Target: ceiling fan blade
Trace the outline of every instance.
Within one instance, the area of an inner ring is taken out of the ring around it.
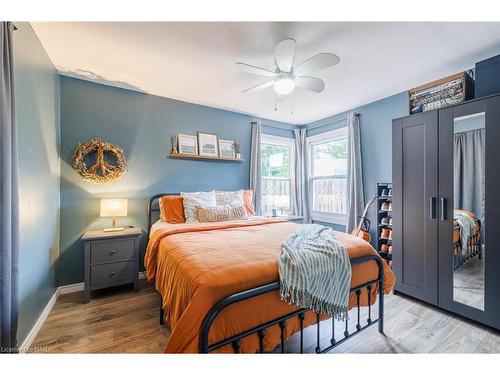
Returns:
[[[275,50],[275,59],[276,63],[281,71],[286,72],[290,72],[292,68],[295,52],[296,41],[290,38],[282,41],[276,45]]]
[[[336,54],[328,53],[321,53],[316,55],[315,55],[306,60],[301,63],[294,69],[294,73],[300,75],[305,75],[313,73],[325,68],[338,64],[340,62],[340,58]]]
[[[249,93],[253,92],[260,91],[273,85],[274,84],[274,80],[266,82],[265,82],[249,88],[242,91],[242,93]]]
[[[303,76],[295,78],[295,83],[296,87],[297,87],[305,89],[316,92],[318,93],[323,91],[325,87],[325,84],[323,80],[319,78],[315,77],[310,77]]]
[[[236,64],[241,71],[252,74],[267,76],[272,77],[276,77],[276,73],[272,71],[262,68],[257,67],[252,65],[241,62],[237,62]]]

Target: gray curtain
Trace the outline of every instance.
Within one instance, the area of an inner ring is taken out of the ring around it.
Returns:
[[[253,189],[254,193],[254,197],[255,211],[257,215],[261,215],[262,190],[261,167],[261,122],[252,122],[251,154],[250,173],[250,189]]]
[[[293,210],[295,215],[299,215],[304,217],[304,222],[310,222],[309,188],[308,184],[307,167],[306,131],[306,129],[294,129],[295,145],[295,182],[294,205]]]
[[[349,113],[347,120],[348,133],[347,148],[348,155],[347,166],[347,210],[346,231],[349,233],[355,228],[358,220],[357,216],[362,214],[364,207],[363,179],[362,166],[361,151],[360,132],[359,115],[355,113]]]
[[[0,258],[0,316],[1,320],[0,335],[0,352],[9,351],[16,346],[16,342],[18,315],[18,262],[19,230],[17,160],[17,148],[14,101],[13,47],[12,42],[13,25],[9,22],[0,22],[0,140]]]
[[[454,135],[454,207],[471,211],[484,222],[485,192],[485,129],[479,129],[470,131],[458,133]]]

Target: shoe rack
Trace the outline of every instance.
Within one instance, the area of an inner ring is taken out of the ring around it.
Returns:
[[[383,259],[392,267],[392,183],[377,183],[377,211],[378,209],[377,218],[377,250]]]

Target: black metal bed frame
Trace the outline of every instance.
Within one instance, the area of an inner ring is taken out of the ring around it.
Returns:
[[[466,255],[456,254],[455,253],[453,257],[454,263],[454,271],[464,265],[477,256],[480,261],[482,258],[482,250],[481,237],[479,237],[479,240],[473,245],[473,248],[470,254]],[[454,248],[461,247],[461,244],[460,239],[458,242],[453,244]],[[481,222],[479,222],[480,224],[479,225],[481,226]]]
[[[480,244],[475,244],[474,247],[473,251],[468,255],[455,254],[454,257],[454,270],[458,269],[476,257],[480,260],[482,259],[482,255],[481,246]]]
[[[304,321],[306,312],[311,311],[306,308],[300,308],[290,313],[259,325],[240,333],[213,343],[209,343],[209,335],[211,326],[218,315],[226,308],[235,303],[267,293],[279,290],[280,286],[279,282],[274,282],[269,284],[236,293],[224,298],[212,307],[205,317],[201,327],[199,341],[199,353],[209,353],[227,345],[231,345],[234,353],[239,353],[241,340],[252,335],[258,335],[259,341],[259,352],[264,354],[264,340],[266,333],[266,329],[276,325],[280,327],[281,353],[285,353],[286,329],[287,321],[293,318],[298,318],[300,326],[300,353],[304,353]],[[383,334],[384,312],[384,271],[382,258],[377,255],[367,255],[351,259],[351,266],[359,265],[363,263],[375,261],[378,267],[378,275],[376,279],[350,289],[350,294],[356,294],[357,306],[357,322],[355,331],[349,333],[349,318],[345,319],[345,328],[342,339],[335,339],[335,318],[331,318],[332,324],[330,344],[322,349],[320,330],[321,315],[316,312],[316,343],[315,352],[319,354],[326,353],[362,331],[377,323],[379,332]],[[152,223],[152,214],[160,210],[153,205],[155,201],[163,195],[177,195],[169,193],[153,195],[148,204],[148,239]],[[371,294],[373,287],[378,285],[379,298],[378,315],[377,319],[372,319],[371,303]],[[368,317],[365,324],[361,321],[360,302],[363,289],[366,289],[368,298]],[[160,300],[160,324],[164,324],[164,311]]]

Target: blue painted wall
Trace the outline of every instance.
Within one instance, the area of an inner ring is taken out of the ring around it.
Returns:
[[[83,248],[79,237],[87,230],[101,228],[108,225],[110,220],[98,218],[99,198],[108,197],[129,197],[129,216],[119,220],[119,224],[128,224],[146,227],[146,204],[148,197],[159,192],[170,192],[221,189],[235,189],[249,186],[249,156],[251,131],[250,124],[255,118],[250,116],[103,85],[68,77],[61,77],[61,251],[58,285],[63,285],[83,281]],[[388,182],[392,181],[391,160],[391,133],[392,119],[407,114],[407,93],[401,93],[352,110],[360,113],[365,191],[366,198],[375,193],[377,182]],[[84,182],[71,167],[72,152],[78,143],[98,136],[123,147],[128,158],[128,173],[118,182],[102,186]],[[170,136],[179,132],[194,134],[199,130],[218,134],[222,138],[233,139],[241,144],[241,152],[246,158],[245,163],[224,163],[209,161],[173,160],[166,156],[170,150]],[[346,125],[347,111],[306,125],[309,136]],[[292,137],[292,125],[262,119],[264,133]],[[375,215],[373,210],[369,218],[375,223]],[[344,226],[334,226],[339,230],[345,230]]]
[[[45,52],[29,24],[16,22],[18,30],[14,32],[14,58],[16,115],[18,131],[19,156],[20,216],[20,250],[19,283],[20,310],[18,336],[18,344],[22,342],[55,291],[56,267],[59,255],[59,139],[59,76]]]
[[[61,77],[61,251],[58,285],[64,285],[83,281],[83,245],[79,239],[86,230],[103,228],[110,225],[110,219],[99,219],[99,197],[121,197],[129,199],[129,214],[127,218],[118,219],[118,224],[138,225],[146,229],[147,219],[146,205],[149,197],[160,192],[195,191],[217,189],[237,189],[249,186],[249,174],[251,127],[250,123],[257,119],[250,116],[94,83],[67,77]],[[120,181],[106,185],[97,185],[83,181],[72,168],[72,154],[76,144],[99,136],[105,140],[119,145],[123,148],[128,159],[128,172]],[[178,133],[194,134],[198,131],[213,133],[224,139],[234,140],[241,144],[241,152],[246,160],[242,163],[171,159],[166,156],[171,150],[171,136]],[[263,119],[263,132],[292,137],[293,126]]]
[[[392,182],[392,119],[404,116],[408,114],[408,92],[403,92],[357,108],[305,125],[308,130],[308,135],[313,135],[338,128],[346,125],[347,114],[352,111],[356,112],[360,114],[360,123],[362,158],[365,200],[369,199],[372,195],[376,193],[376,186],[377,182]],[[372,223],[372,237],[375,238],[376,234],[376,210],[372,207],[369,213],[369,218]],[[335,229],[345,230],[345,226],[335,226]]]

